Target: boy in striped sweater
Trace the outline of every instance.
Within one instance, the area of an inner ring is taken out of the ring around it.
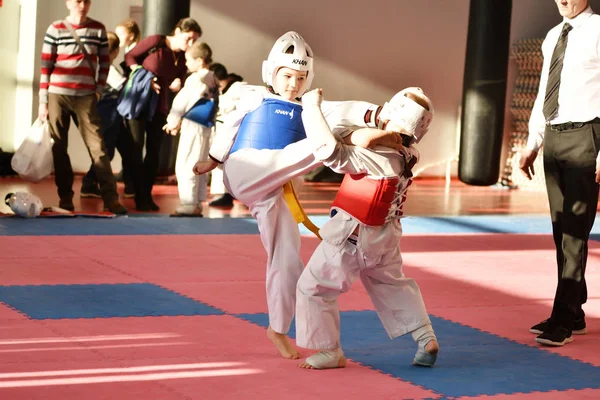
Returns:
[[[87,17],[91,4],[91,0],[65,0],[70,13],[66,20],[57,21],[51,24],[46,33],[42,50],[42,64],[40,80],[39,107],[39,120],[48,120],[54,144],[53,149],[55,180],[60,200],[59,207],[70,211],[74,210],[72,188],[74,177],[68,151],[68,134],[71,116],[77,125],[92,159],[102,193],[105,209],[116,214],[126,214],[127,210],[119,203],[116,188],[116,183],[99,129],[100,121],[96,107],[96,103],[105,86],[110,63],[109,58],[106,31],[104,25]],[[79,37],[89,56],[88,58],[70,31],[66,21],[70,24]]]

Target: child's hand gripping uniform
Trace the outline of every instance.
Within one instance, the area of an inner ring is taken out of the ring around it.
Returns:
[[[392,339],[410,332],[419,346],[413,361],[415,365],[433,366],[439,349],[418,285],[402,273],[402,261],[399,244],[402,233],[400,218],[407,190],[412,180],[411,169],[418,160],[419,155],[413,144],[419,141],[427,131],[433,112],[432,104],[419,88],[409,88],[397,94],[381,111],[382,124],[387,122],[388,128],[403,132],[406,147],[399,152],[381,146],[371,150],[347,145],[333,134],[322,115],[320,107],[322,93],[318,89],[303,96],[304,111],[302,116],[308,137],[317,159],[337,172],[347,173],[332,206],[332,217],[320,230],[323,240],[311,258],[298,283],[297,296],[296,325],[298,346],[320,350],[302,363],[301,367],[318,369],[344,367],[346,363],[340,344],[340,323],[337,297],[349,289],[359,276],[370,296],[386,331]]]

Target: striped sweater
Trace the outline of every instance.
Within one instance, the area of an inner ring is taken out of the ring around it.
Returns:
[[[52,23],[46,32],[42,49],[42,56],[39,97],[41,103],[48,103],[48,93],[77,96],[82,96],[102,92],[105,86],[110,64],[106,30],[103,24],[87,17],[86,23],[79,25],[71,24],[79,36],[93,64],[93,70],[89,65],[79,45],[66,26],[63,20]],[[93,83],[95,76],[97,84]]]

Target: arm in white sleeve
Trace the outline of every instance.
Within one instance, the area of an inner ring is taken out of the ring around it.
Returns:
[[[307,137],[312,147],[315,157],[319,160],[325,160],[331,157],[335,150],[338,143],[323,115],[321,109],[318,104],[312,104],[310,105],[303,105],[302,115],[302,120]]]
[[[323,101],[321,107],[325,118],[332,130],[335,130],[342,127],[375,127],[369,121],[365,121],[365,117],[368,111],[371,110],[373,115],[379,106],[367,102],[359,101]]]
[[[223,123],[219,124],[216,130],[216,134],[213,139],[209,152],[209,157],[213,160],[219,163],[224,163],[227,159],[235,141],[241,123],[247,113],[239,110],[235,110],[223,117]]]
[[[543,112],[543,105],[545,94],[545,83],[540,82],[540,90],[534,104],[529,122],[529,133],[526,148],[538,152],[543,145],[546,121]]]
[[[367,172],[365,167],[359,155],[354,146],[348,146],[338,141],[332,132],[324,117],[320,107],[314,103],[310,105],[303,105],[302,118],[307,138],[312,148],[316,159],[324,162],[324,164],[339,173],[343,173],[358,174]]]

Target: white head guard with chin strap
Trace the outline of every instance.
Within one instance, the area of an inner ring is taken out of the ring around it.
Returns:
[[[280,37],[273,46],[270,52],[267,60],[263,61],[262,77],[265,84],[272,87],[275,75],[278,69],[285,67],[301,71],[307,71],[305,91],[308,91],[314,78],[313,63],[313,54],[312,50],[301,35],[293,31],[289,31]],[[293,46],[291,54],[286,53]]]
[[[40,215],[43,208],[41,200],[36,196],[30,193],[24,192],[17,192],[15,193],[10,193],[5,196],[5,202],[16,215],[26,218],[34,218]]]
[[[428,130],[433,117],[434,110],[431,100],[426,96],[421,88],[415,87],[411,87],[403,90],[398,93],[388,102],[383,107],[379,115],[379,122],[391,121],[405,129],[407,133],[413,136],[413,141],[417,143],[421,140]],[[425,107],[418,103],[425,103]]]

